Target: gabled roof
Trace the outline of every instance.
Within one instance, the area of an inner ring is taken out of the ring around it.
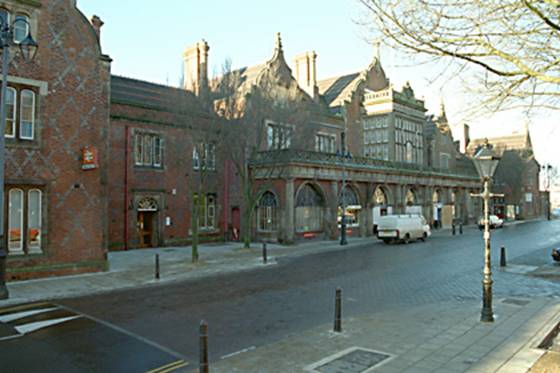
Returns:
[[[111,75],[111,102],[124,104],[137,105],[152,108],[166,109],[177,105],[177,100],[183,100],[194,108],[199,108],[199,104],[196,97],[190,92],[182,89],[120,76]]]
[[[528,129],[525,133],[521,133],[498,137],[488,138],[488,142],[493,146],[493,148],[498,155],[502,155],[505,151],[510,150],[524,151],[524,150],[533,152],[529,131],[528,133]],[[472,155],[475,153],[479,146],[483,145],[486,139],[472,139],[467,148],[467,154]]]
[[[355,85],[359,80],[360,73],[354,73],[346,75],[333,77],[326,79],[317,82],[319,92],[323,97],[327,104],[332,107],[341,105],[345,99],[350,95]]]

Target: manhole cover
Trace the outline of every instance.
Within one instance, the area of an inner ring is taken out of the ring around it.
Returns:
[[[501,302],[503,303],[520,306],[524,306],[530,303],[531,302],[527,300],[523,300],[517,299],[508,298],[506,299],[505,299]]]
[[[382,352],[355,347],[353,347],[328,357],[306,368],[307,371],[319,373],[364,373],[369,371],[394,357],[394,355]]]

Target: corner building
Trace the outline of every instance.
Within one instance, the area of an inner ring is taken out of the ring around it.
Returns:
[[[17,53],[10,63],[8,82],[5,163],[5,199],[4,203],[7,280],[101,270],[105,268],[107,241],[107,173],[109,122],[109,98],[110,58],[101,52],[99,41],[100,20],[96,18],[90,23],[78,9],[73,0],[25,1],[5,1],[0,1],[0,16],[12,21],[18,17],[24,17],[29,21],[31,34],[39,45],[36,58],[27,64]]]

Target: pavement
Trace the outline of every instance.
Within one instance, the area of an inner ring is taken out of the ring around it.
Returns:
[[[210,365],[213,372],[368,372],[372,370],[376,372],[502,372],[560,372],[560,353],[538,347],[560,321],[560,299],[553,297],[513,297],[493,300],[496,317],[495,323],[480,323],[481,302],[468,299],[417,305],[345,318],[343,313],[342,333],[333,333],[331,324],[291,334],[279,341],[261,346],[251,346],[222,358]],[[7,283],[11,299],[0,301],[0,307],[42,300],[89,295],[122,289],[157,286],[161,284],[238,272],[275,265],[280,258],[300,256],[341,249],[337,241],[306,241],[294,246],[268,245],[268,263],[264,265],[261,255],[261,245],[255,244],[249,249],[243,249],[239,243],[200,245],[200,261],[194,265],[190,259],[191,251],[189,247],[172,247],[109,253],[109,268],[108,272],[41,279]],[[348,249],[357,250],[376,239],[349,237]],[[155,257],[159,254],[161,278],[155,280]],[[450,230],[435,230],[434,235],[451,235]],[[181,371],[196,371],[192,365]],[[547,270],[560,272],[560,266]],[[478,228],[469,225],[466,230]],[[353,299],[343,298],[344,303]]]

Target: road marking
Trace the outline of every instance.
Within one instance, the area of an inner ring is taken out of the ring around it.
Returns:
[[[144,343],[161,350],[179,359],[185,360],[187,358],[185,356],[175,351],[143,337],[127,330],[111,323],[95,317],[84,313],[74,309],[70,307],[57,304],[59,308],[78,314],[88,319],[112,329],[136,339]]]
[[[18,338],[23,336],[23,334],[16,334],[8,336],[4,337],[1,337],[0,340],[1,341],[12,339]]]
[[[219,359],[226,359],[240,354],[246,352],[253,350],[257,347],[253,346],[250,346],[250,347],[228,354],[224,355]]]
[[[167,373],[177,369],[188,365],[189,363],[183,360],[180,360],[173,362],[156,368],[148,371],[145,373]]]
[[[15,326],[13,327],[21,334],[25,334],[30,333],[43,328],[73,320],[82,317],[78,315],[79,316],[73,316],[67,317],[48,320],[29,323],[21,325]]]
[[[4,322],[5,323],[20,319],[29,316],[45,312],[48,312],[59,309],[56,307],[49,307],[51,308],[34,309],[34,310],[18,312],[16,313],[7,314],[2,316],[0,316],[0,322]]]

